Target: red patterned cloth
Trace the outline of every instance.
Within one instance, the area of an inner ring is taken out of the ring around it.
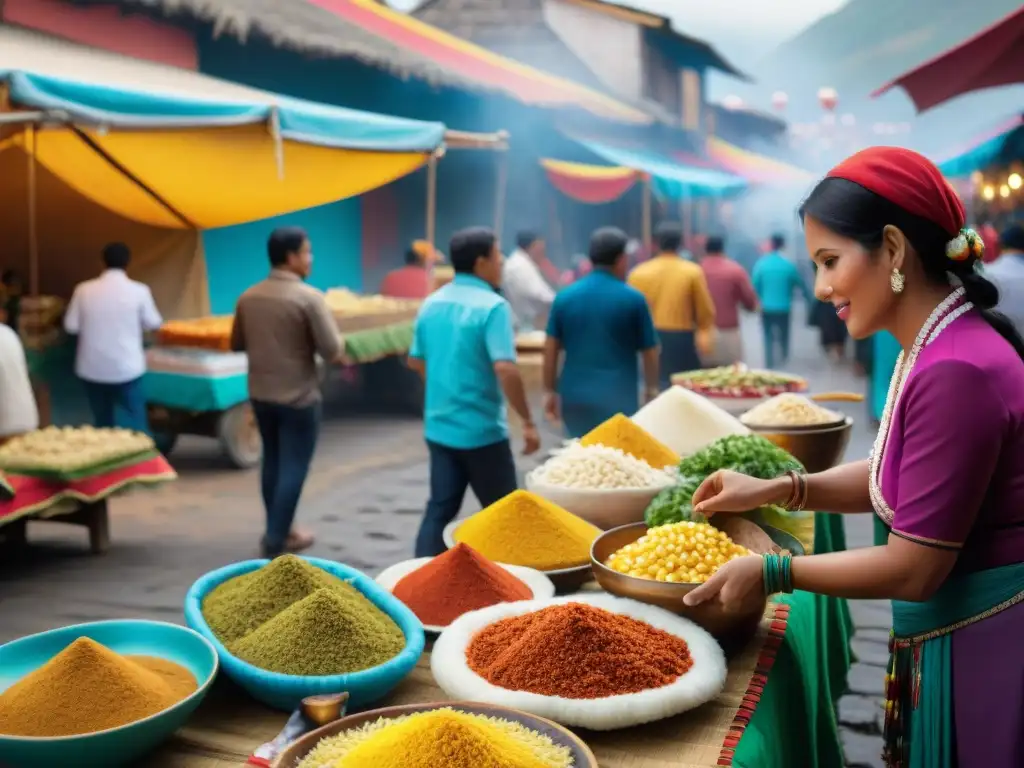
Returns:
[[[7,478],[16,493],[11,501],[0,501],[0,526],[25,516],[42,512],[63,501],[69,500],[92,504],[136,484],[153,484],[176,479],[176,472],[162,455],[158,456],[99,475],[69,482],[55,482],[39,478],[8,474]]]

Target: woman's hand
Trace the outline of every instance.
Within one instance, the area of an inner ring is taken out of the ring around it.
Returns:
[[[684,603],[688,606],[695,606],[717,598],[727,613],[744,613],[761,604],[764,599],[763,558],[757,555],[749,555],[728,562],[719,568],[709,580],[684,596]]]
[[[719,512],[744,512],[773,503],[783,503],[790,495],[792,479],[787,476],[773,480],[761,480],[729,470],[719,470],[707,477],[696,490],[692,499],[692,505],[695,513],[708,518]]]

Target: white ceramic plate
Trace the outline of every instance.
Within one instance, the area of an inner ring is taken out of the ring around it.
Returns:
[[[595,730],[611,730],[630,727],[667,718],[697,707],[715,698],[723,690],[727,674],[727,665],[722,649],[709,633],[691,621],[662,609],[627,599],[604,594],[588,594],[541,601],[525,601],[501,604],[465,614],[450,625],[435,643],[431,658],[431,670],[436,682],[450,697],[512,707],[565,725]],[[573,602],[585,603],[642,621],[685,640],[693,661],[693,667],[671,684],[656,689],[595,699],[569,699],[498,687],[476,674],[465,661],[466,650],[474,636],[484,628],[500,620],[530,613],[555,605]]]
[[[518,566],[497,564],[502,568],[526,584],[532,591],[534,600],[553,598],[556,589],[550,579],[541,572],[534,569]],[[434,558],[427,557],[409,560],[398,563],[384,570],[375,580],[380,586],[391,592],[400,580],[429,562]],[[440,633],[447,627],[425,624],[424,629],[429,632]]]

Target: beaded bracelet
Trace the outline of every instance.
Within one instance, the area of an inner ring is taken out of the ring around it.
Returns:
[[[793,591],[791,570],[792,556],[788,554],[767,553],[763,556],[762,571],[765,593],[768,596],[778,593],[789,593]]]

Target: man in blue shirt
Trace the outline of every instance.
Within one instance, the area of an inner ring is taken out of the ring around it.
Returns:
[[[488,506],[517,489],[516,470],[508,436],[505,397],[522,420],[526,455],[539,450],[539,435],[532,420],[516,358],[512,313],[509,303],[496,291],[502,280],[503,258],[493,231],[475,227],[456,233],[450,243],[450,258],[455,274],[454,281],[427,297],[417,317],[409,364],[425,378],[425,436],[430,456],[430,497],[416,543],[416,557],[430,557],[444,552],[443,528],[458,515],[467,487],[471,487],[481,505]]]
[[[810,290],[800,275],[796,266],[781,253],[785,245],[785,238],[779,233],[771,236],[771,252],[761,257],[754,266],[752,280],[762,308],[765,362],[767,369],[774,369],[776,364],[785,365],[788,359],[791,321],[792,299],[794,291],[801,290],[809,306],[814,300]],[[775,355],[776,341],[781,353],[778,359]]]
[[[637,357],[642,355],[645,385],[645,400],[658,395],[659,353],[657,336],[644,294],[624,283],[628,270],[627,234],[614,228],[601,228],[591,236],[589,255],[593,268],[592,272],[557,294],[548,323],[543,365],[546,416],[554,422],[562,421],[569,437],[581,437],[617,412],[630,416],[638,409],[639,374]],[[558,375],[559,362],[564,353],[564,366]]]

